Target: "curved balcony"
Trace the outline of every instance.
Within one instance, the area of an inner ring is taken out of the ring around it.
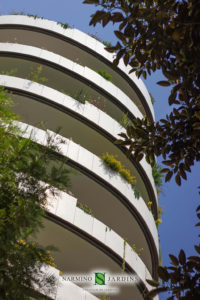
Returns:
[[[86,67],[84,67],[72,61],[54,53],[34,47],[18,44],[0,43],[1,68],[5,71],[9,71],[9,67],[16,69],[18,76],[27,79],[32,69],[36,68],[41,63],[44,67],[43,74],[48,80],[46,85],[58,90],[67,89],[67,93],[78,89],[81,90],[86,90],[90,96],[102,102],[105,102],[105,110],[111,117],[119,121],[121,120],[123,113],[128,113],[130,118],[136,118],[134,117],[142,118],[142,114],[137,107],[126,94],[125,94],[113,84],[94,71]]]
[[[125,66],[121,60],[118,66],[114,71],[112,67],[113,55],[104,50],[104,45],[97,40],[75,29],[65,29],[55,22],[41,19],[35,19],[25,16],[0,16],[0,24],[1,36],[0,41],[7,42],[15,42],[47,49],[75,61],[79,60],[79,63],[92,69],[106,69],[112,76],[114,84],[120,87],[134,101],[141,111],[149,117],[149,119],[153,121],[154,117],[153,109],[149,94],[141,79],[139,79],[133,74],[129,74],[130,68]]]
[[[157,231],[153,217],[142,199],[135,199],[131,186],[122,179],[120,175],[115,174],[106,168],[100,159],[85,149],[71,141],[62,137],[62,141],[66,142],[59,145],[60,151],[59,155],[62,155],[68,158],[68,164],[82,172],[82,176],[78,179],[76,178],[72,182],[73,192],[77,197],[91,208],[98,219],[102,221],[115,230],[123,237],[127,237],[130,242],[135,244],[140,248],[144,248],[144,251],[141,256],[147,266],[155,277],[158,260],[158,242]],[[24,132],[23,137],[30,137],[38,143],[45,146],[46,144],[46,136],[45,131],[27,125],[23,123],[19,123],[20,127]],[[50,135],[57,136],[52,132],[48,131]],[[134,230],[130,232],[130,228],[134,228]],[[95,180],[98,184],[94,184]],[[91,198],[93,194],[95,198]],[[89,181],[87,177],[91,178]],[[87,185],[87,192],[85,188]]]
[[[156,208],[157,195],[150,165],[149,165],[144,158],[140,163],[136,163],[132,158],[128,159],[117,146],[112,143],[118,138],[118,133],[124,130],[116,121],[112,119],[106,114],[89,103],[82,104],[68,96],[42,85],[18,78],[2,75],[0,79],[0,84],[15,93],[23,95],[23,99],[18,97],[19,98],[14,97],[17,104],[15,110],[21,117],[24,122],[34,125],[39,124],[44,120],[47,128],[54,131],[58,125],[62,127],[62,135],[68,138],[72,138],[77,143],[82,145],[87,149],[98,156],[105,152],[108,152],[117,155],[122,163],[136,176],[138,188],[144,200],[153,202],[153,213],[157,216],[157,206]],[[48,108],[46,104],[57,109],[58,110]],[[58,120],[60,121],[55,124],[54,120]],[[38,101],[31,101],[31,97],[33,99]],[[41,114],[37,114],[39,110]]]
[[[122,267],[124,261],[125,269],[127,273],[136,275],[137,281],[136,286],[120,286],[120,290],[119,294],[112,296],[112,299],[128,299],[131,294],[134,299],[143,299],[141,294],[146,290],[152,290],[146,280],[152,278],[145,265],[135,251],[128,244],[125,244],[123,239],[111,229],[92,216],[86,213],[76,206],[77,200],[73,197],[63,192],[58,191],[56,196],[48,195],[48,207],[46,208],[48,212],[47,219],[44,223],[45,227],[37,236],[37,240],[45,246],[50,242],[57,246],[60,251],[52,253],[55,259],[55,262],[60,270],[65,274],[75,273],[85,273],[85,269],[89,273],[93,270],[103,270],[112,273],[122,273]],[[68,243],[70,240],[70,246]]]

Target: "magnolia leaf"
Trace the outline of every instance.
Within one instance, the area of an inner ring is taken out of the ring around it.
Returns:
[[[161,279],[166,282],[167,282],[169,278],[169,274],[166,268],[161,266],[159,266],[158,269],[158,274]]]
[[[178,260],[174,255],[170,254],[169,256],[173,265],[178,266],[179,265],[179,261]]]
[[[160,283],[154,280],[145,279],[147,280],[145,281],[151,285],[151,286],[158,287],[159,284]]]
[[[179,185],[180,187],[181,183],[181,179],[179,174],[178,174],[175,176],[175,180],[178,186]]]
[[[164,86],[166,86],[164,87],[170,86],[170,82],[166,81],[160,81],[156,83],[159,85]]]
[[[161,170],[161,173],[166,173],[170,171],[168,168],[165,168]]]
[[[113,13],[112,20],[114,22],[119,22],[124,20],[124,18],[122,14],[118,12],[114,12],[116,13]],[[119,28],[120,30],[122,29],[120,28]]]
[[[185,252],[181,249],[179,255],[179,261],[183,266],[185,264],[186,260]]]
[[[200,263],[200,257],[196,256],[192,256],[188,257],[188,260],[192,261],[196,263]]]
[[[114,31],[115,34],[117,38],[121,40],[123,42],[127,41],[126,40],[126,36],[125,38],[124,34],[119,31]]]
[[[127,135],[126,134],[122,132],[123,133],[119,133],[118,135],[126,139],[127,139]]]
[[[173,175],[173,173],[174,172],[170,171],[166,174],[165,178],[165,182],[171,181],[170,180]]]
[[[82,3],[87,4],[99,4],[99,0],[84,0],[84,2]]]

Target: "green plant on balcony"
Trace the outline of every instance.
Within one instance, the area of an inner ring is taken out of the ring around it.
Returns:
[[[155,163],[152,169],[152,176],[153,176],[156,187],[161,187],[162,185],[162,179],[164,176],[162,172],[161,173],[162,168],[161,166],[156,163]]]
[[[90,95],[89,95],[82,89],[80,89],[72,93],[68,94],[70,96],[78,101],[83,104],[90,99]]]
[[[155,100],[151,93],[149,93],[152,105],[153,104],[155,103]]]
[[[119,122],[121,126],[125,128],[129,125],[131,124],[129,124],[130,122],[128,117],[128,113],[125,114],[124,112],[121,119]]]
[[[108,48],[114,47],[113,46],[110,42],[106,41],[102,41],[103,44]]]
[[[137,253],[138,256],[141,256],[141,252],[144,251],[144,248],[137,248],[135,244],[132,244],[131,247],[133,251]]]
[[[34,70],[32,71],[31,72],[29,76],[29,79],[32,81],[42,84],[46,83],[49,80],[46,77],[42,76],[41,77],[42,70],[43,72],[43,68],[41,65],[39,66]]]
[[[27,14],[28,17],[33,17],[35,19],[45,19],[43,17],[39,17],[38,15]]]
[[[126,169],[122,166],[121,162],[116,159],[116,156],[106,153],[101,156],[100,157],[106,165],[108,167],[113,171],[119,173],[127,182],[131,184],[135,184],[136,183],[136,179],[135,177],[131,175],[130,171]]]
[[[112,82],[112,77],[107,71],[103,70],[97,70],[99,71],[95,71],[105,79],[108,81]]]
[[[158,206],[158,216],[156,220],[155,218],[155,222],[157,229],[158,227],[162,222],[162,221],[161,217],[164,212],[163,207],[159,205]]]
[[[15,76],[17,72],[17,71],[16,67],[15,69],[13,69],[6,71],[3,70],[1,71],[0,72],[2,75]]]
[[[57,22],[58,26],[59,25],[65,29],[72,29],[72,27],[67,23]]]
[[[92,210],[85,204],[83,204],[79,202],[77,202],[77,207],[78,207],[86,213],[92,216],[93,216]]]
[[[137,187],[136,184],[132,184],[132,188],[134,193],[135,198],[138,199],[141,197],[141,193]]]
[[[158,196],[162,191],[162,187],[163,183],[162,184],[162,179],[164,176],[162,172],[162,167],[156,163],[155,163],[152,169],[152,175],[154,179],[154,182],[156,186]]]
[[[22,15],[30,17],[33,17],[35,19],[45,19],[42,17],[37,16],[39,15],[28,14],[22,11],[19,12],[13,11],[9,14],[14,15]]]
[[[107,226],[106,226],[105,230],[107,233],[108,229],[110,232],[112,230],[111,227]]]

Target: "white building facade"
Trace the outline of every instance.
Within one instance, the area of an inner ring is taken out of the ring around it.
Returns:
[[[155,120],[150,96],[142,81],[133,74],[129,74],[129,69],[121,60],[117,68],[112,68],[113,55],[104,50],[104,45],[94,38],[76,29],[66,28],[52,21],[19,15],[9,16],[0,16],[0,72],[0,84],[12,92],[12,98],[16,104],[15,110],[20,116],[22,129],[28,126],[28,132],[34,131],[36,142],[45,145],[45,133],[42,122],[52,135],[61,126],[60,134],[65,142],[60,148],[60,155],[67,158],[67,165],[79,172],[71,175],[72,186],[68,193],[60,192],[59,196],[50,198],[43,229],[38,235],[38,241],[44,245],[54,245],[59,251],[53,253],[58,270],[51,270],[58,279],[55,291],[48,299],[71,300],[93,300],[107,295],[113,300],[138,300],[146,299],[144,293],[151,288],[145,279],[158,278],[156,273],[159,257],[159,249],[158,234],[154,219],[157,219],[157,194],[150,165],[144,159],[139,163],[127,157],[124,149],[114,143],[120,132],[126,132],[121,124],[123,119],[141,118],[146,114],[151,121]],[[137,178],[136,186],[141,195],[136,196],[131,185],[117,173],[112,171],[105,165],[100,157],[107,152],[115,157]],[[119,284],[114,282],[118,273],[122,276],[133,276],[137,280],[132,284]],[[72,283],[70,279],[74,274],[88,276],[93,279],[76,280]],[[104,276],[105,282],[95,282],[95,272]],[[99,74],[103,70],[111,76],[112,83]],[[151,210],[146,204],[152,202]]]

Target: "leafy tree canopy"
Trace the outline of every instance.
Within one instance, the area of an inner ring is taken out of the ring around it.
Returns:
[[[42,220],[45,215],[44,209],[47,203],[47,193],[56,193],[56,187],[63,190],[69,186],[69,171],[63,168],[64,161],[59,162],[57,157],[53,154],[55,150],[59,150],[57,145],[53,139],[47,136],[48,142],[48,147],[41,149],[41,147],[30,139],[23,139],[21,130],[16,125],[17,116],[12,113],[12,102],[8,93],[1,88],[0,93],[0,198],[0,291],[1,299],[19,300],[29,299],[33,289],[37,287],[40,291],[47,292],[53,289],[55,282],[55,278],[50,276],[46,276],[41,267],[45,264],[56,267],[48,247],[43,247],[33,240],[33,235],[41,228]],[[46,184],[41,184],[42,180]]]
[[[200,299],[200,244],[194,246],[195,251],[196,255],[191,256],[187,257],[184,251],[180,250],[178,257],[170,254],[169,256],[171,261],[171,267],[164,267],[160,266],[158,269],[158,273],[159,277],[162,281],[159,282],[154,280],[148,280],[146,281],[155,288],[150,292],[149,292],[148,296],[153,297],[162,292],[168,292],[169,296],[166,300],[173,300],[177,299],[186,300],[195,300]],[[196,210],[197,215],[198,219],[200,219],[200,204]],[[195,226],[200,226],[200,220]]]
[[[106,49],[107,51],[116,53],[116,57],[113,65],[117,65],[121,57],[125,64],[131,66],[131,72],[135,72],[139,78],[142,74],[144,78],[152,72],[160,69],[167,80],[157,82],[162,86],[167,86],[171,87],[171,93],[168,100],[170,105],[173,105],[173,110],[169,115],[154,124],[149,122],[145,116],[142,120],[137,119],[133,120],[133,126],[127,126],[127,134],[121,134],[122,139],[117,142],[120,144],[129,147],[129,154],[133,151],[135,157],[139,162],[144,154],[148,162],[154,165],[155,155],[164,157],[163,164],[167,167],[162,171],[166,173],[165,181],[169,181],[174,174],[177,185],[181,185],[181,178],[186,179],[187,175],[186,173],[191,171],[191,167],[195,162],[200,160],[200,63],[199,55],[200,51],[200,2],[197,0],[148,0],[144,1],[138,0],[85,0],[84,3],[89,4],[94,4],[101,7],[91,18],[90,25],[95,25],[100,22],[104,27],[110,22],[119,24],[118,29],[114,32],[118,40],[115,46]]]

